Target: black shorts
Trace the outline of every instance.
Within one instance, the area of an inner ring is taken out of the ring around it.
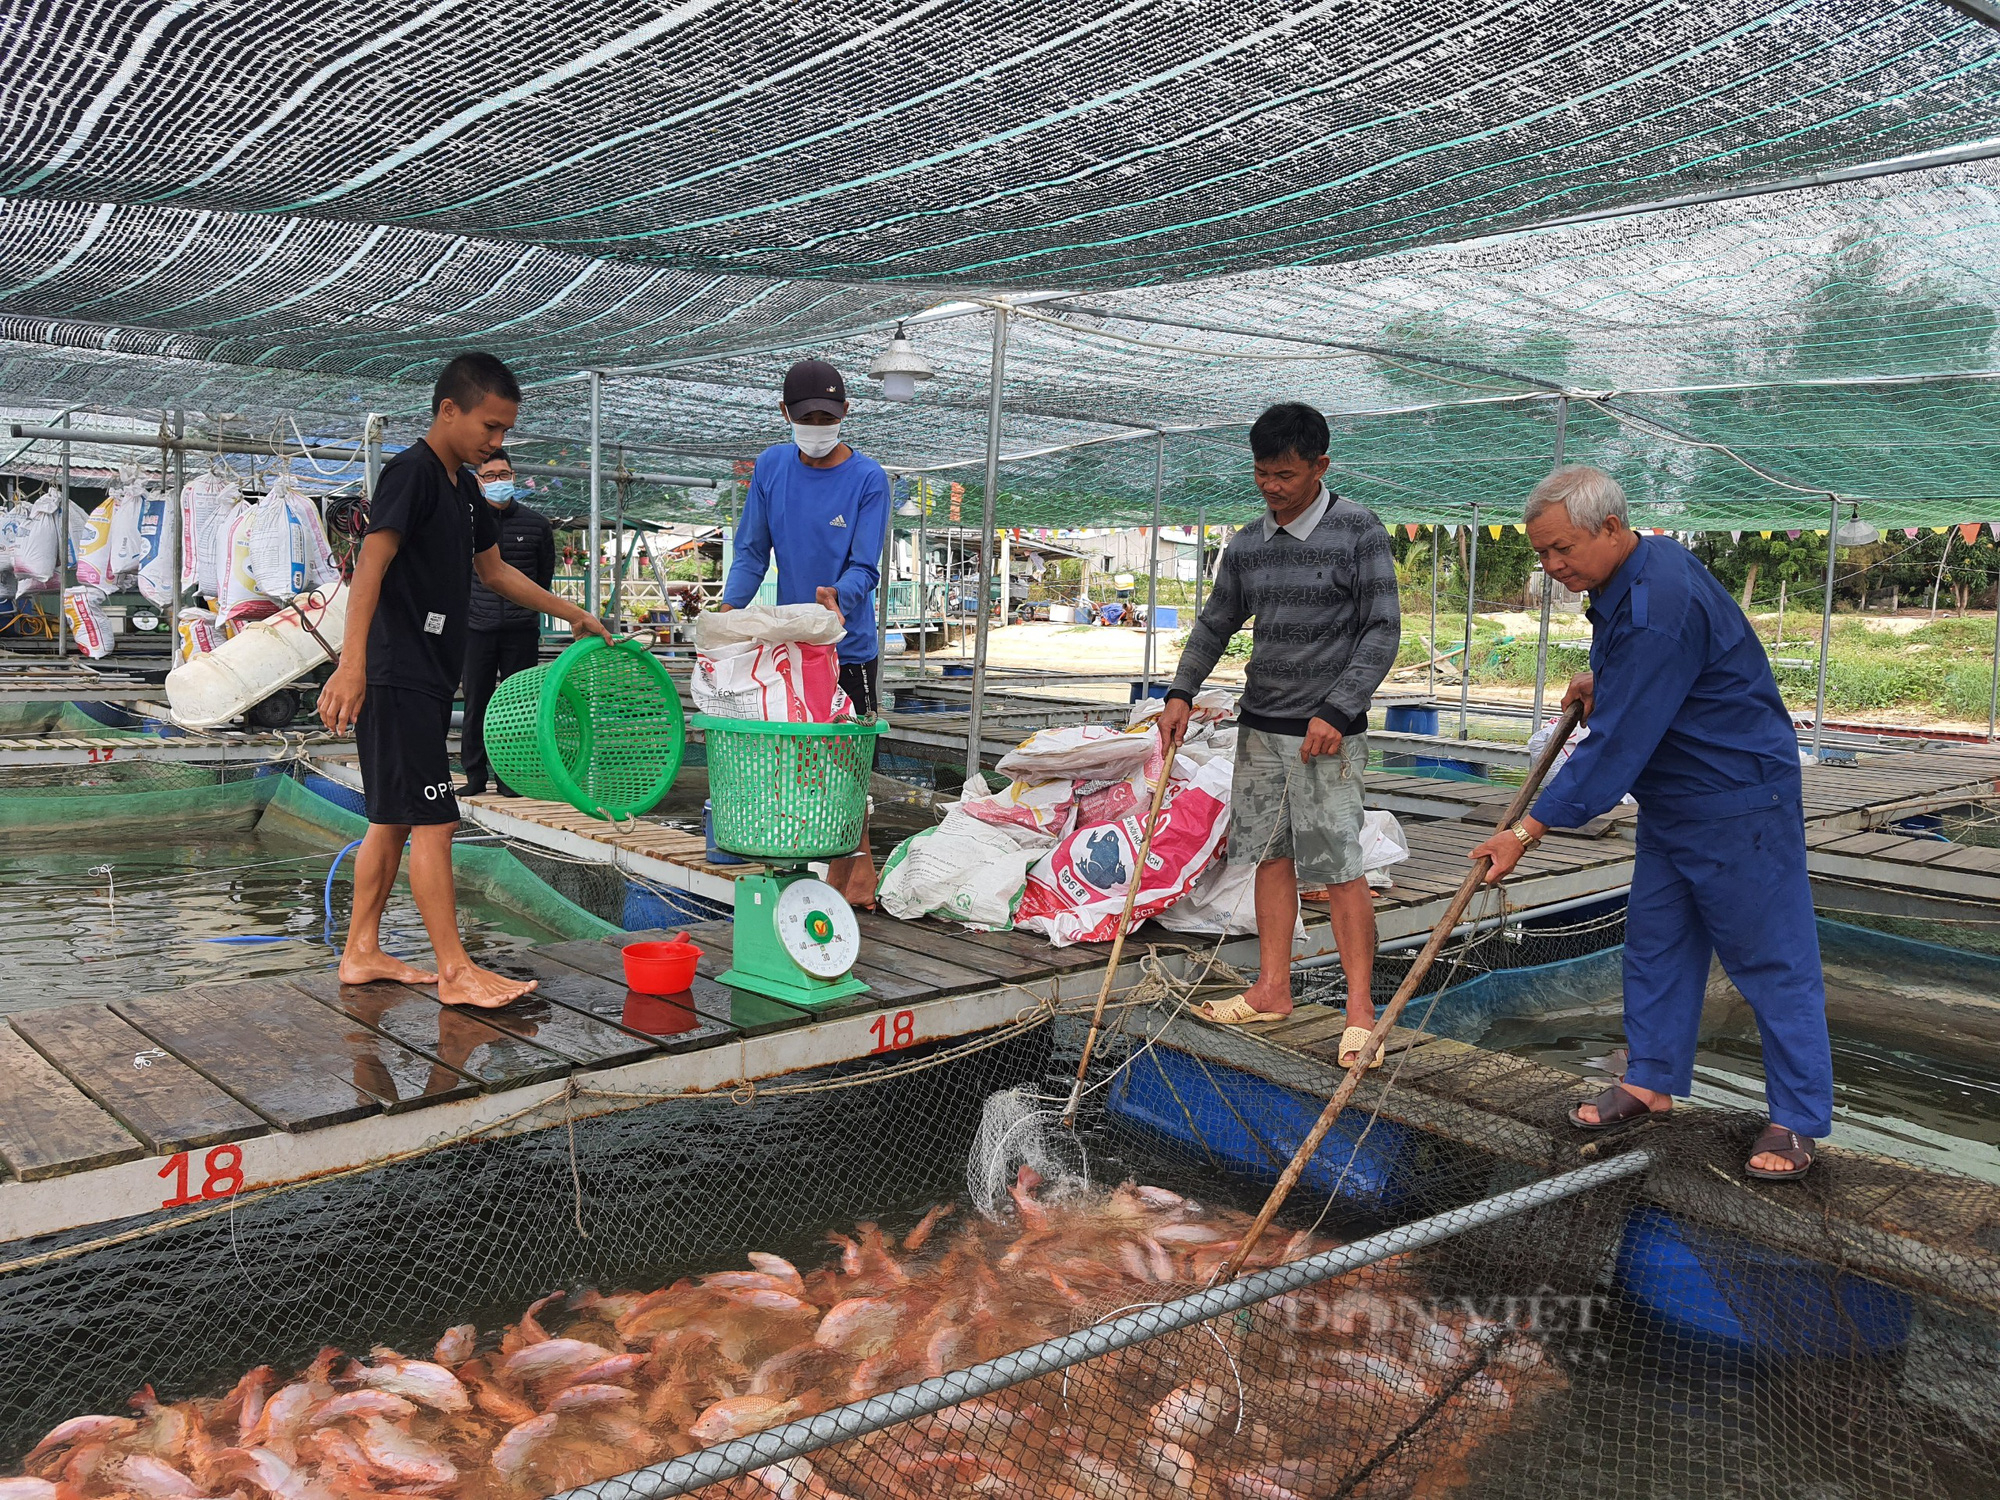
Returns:
[[[878,714],[879,698],[877,682],[880,658],[856,662],[842,662],[839,667],[838,678],[840,687],[850,700],[856,718],[873,719]]]
[[[842,662],[839,668],[839,685],[850,699],[856,718],[872,720],[877,717],[879,708],[878,678],[879,662],[878,658],[859,662]],[[869,740],[871,770],[874,766],[878,737],[871,736]]]
[[[457,823],[460,814],[452,790],[448,741],[452,701],[409,689],[369,684],[355,730],[363,782],[366,814],[369,823],[395,826]]]

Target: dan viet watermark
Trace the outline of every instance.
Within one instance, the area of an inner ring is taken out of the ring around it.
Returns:
[[[1597,1332],[1609,1297],[1599,1293],[1571,1293],[1543,1284],[1530,1293],[1430,1298],[1385,1295],[1358,1287],[1336,1292],[1303,1291],[1274,1298],[1270,1305],[1292,1333],[1363,1338],[1413,1334],[1441,1325],[1458,1326],[1466,1336],[1591,1334]]]

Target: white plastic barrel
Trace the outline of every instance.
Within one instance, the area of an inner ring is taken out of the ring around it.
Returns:
[[[165,682],[171,719],[184,728],[203,729],[224,725],[331,659],[328,648],[337,653],[342,643],[345,609],[345,584],[336,584],[329,592],[300,595],[277,614],[249,625],[210,652],[193,658],[170,671]]]

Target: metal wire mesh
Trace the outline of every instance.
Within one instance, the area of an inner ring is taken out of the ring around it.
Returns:
[[[1253,1150],[1174,1134],[1121,1102],[1118,1080],[1148,1060],[1187,1097],[1205,1086],[1282,1148],[1242,1080],[1319,1100],[1337,1073],[1321,1058],[1127,1003],[1087,1089],[1082,1131],[1095,1191],[1058,1203],[1022,1176],[997,1222],[952,1204],[985,1100],[1004,1087],[1063,1097],[1082,1022],[1035,1018],[963,1047],[773,1079],[732,1096],[650,1098],[574,1086],[499,1138],[437,1143],[409,1159],[208,1210],[10,1246],[0,1268],[0,1326],[19,1355],[0,1374],[6,1443],[23,1453],[60,1421],[98,1412],[35,1455],[29,1469],[101,1497],[136,1476],[212,1494],[400,1489],[519,1500],[586,1483],[590,1500],[682,1494],[833,1496],[1604,1496],[1988,1494],[2000,1423],[1994,1191],[1949,1175],[1835,1154],[1803,1186],[1760,1190],[1736,1175],[1756,1122],[1717,1111],[1661,1122],[1603,1148],[1557,1127],[1574,1082],[1497,1066],[1509,1060],[1436,1042],[1356,1096],[1391,1190],[1366,1190],[1329,1142],[1329,1177],[1306,1186],[1240,1282],[1205,1287],[1259,1200]]]

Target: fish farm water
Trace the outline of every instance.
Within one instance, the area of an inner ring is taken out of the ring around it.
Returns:
[[[1942,1166],[2000,1183],[2000,961],[1823,921],[1822,947],[1835,1082],[1834,1143]],[[1620,1065],[1622,1046],[1620,954],[1615,951],[1562,964],[1560,977],[1541,969],[1497,973],[1472,982],[1490,1005],[1498,988],[1540,990],[1540,1000],[1557,1008],[1539,1013],[1495,1016],[1485,1030],[1464,1039],[1606,1081]],[[1696,1060],[1694,1098],[1702,1103],[1752,1110],[1762,1107],[1763,1068],[1754,1017],[1734,987],[1719,979],[1711,984]],[[1440,1017],[1449,1018],[1458,1003],[1449,995],[1440,1004]]]
[[[113,826],[54,833],[10,833],[0,851],[0,960],[9,981],[0,994],[0,1014],[163,991],[184,986],[293,975],[325,969],[335,960],[325,908],[327,875],[337,850],[271,831],[190,829],[123,833]],[[549,940],[550,934],[504,908],[473,896],[460,898],[460,930],[473,957]],[[384,949],[414,960],[427,956],[430,947],[404,879],[393,889],[383,922]],[[332,941],[343,937],[352,896],[350,852],[332,886]]]

